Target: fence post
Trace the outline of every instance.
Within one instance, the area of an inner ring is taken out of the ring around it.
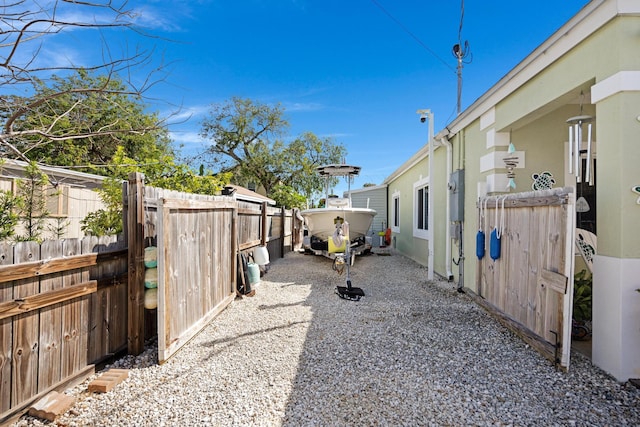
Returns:
[[[128,354],[139,355],[144,349],[144,288],[143,284],[144,278],[144,195],[143,174],[137,172],[128,174],[128,208],[127,212],[128,260]]]
[[[262,230],[261,237],[261,245],[266,246],[268,236],[267,235],[267,203],[263,201],[262,206],[262,217],[261,232]]]
[[[231,254],[232,258],[231,269],[231,292],[236,292],[237,288],[237,280],[238,258],[239,248],[238,219],[238,203],[239,202],[235,201],[232,215],[231,232]]]
[[[297,250],[298,245],[299,241],[298,227],[296,222],[297,218],[296,216],[297,208],[293,208],[289,210],[291,217],[291,251],[293,251]]]
[[[286,219],[285,212],[286,214],[285,207],[283,207],[285,206],[281,207],[281,220],[280,235],[281,249],[280,254],[281,252],[281,258],[283,258],[285,254],[285,238],[286,234],[285,231]]]

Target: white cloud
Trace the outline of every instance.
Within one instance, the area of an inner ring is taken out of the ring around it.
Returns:
[[[188,131],[172,131],[168,134],[173,141],[187,145],[196,144],[204,144],[206,140],[202,138],[198,132]]]
[[[173,141],[173,145],[178,148],[182,156],[188,157],[197,156],[205,152],[210,143],[203,139],[198,132],[190,131],[171,131],[169,134],[170,139]]]
[[[323,134],[318,136],[321,138],[335,138],[333,139],[345,138],[353,136],[353,134],[347,133],[333,133],[329,134]]]
[[[208,112],[209,106],[207,105],[194,105],[187,107],[181,107],[176,111],[166,112],[163,116],[168,118],[169,121],[173,123],[181,123],[189,121],[198,118],[202,117]]]
[[[282,104],[285,108],[286,112],[309,112],[318,111],[324,109],[324,105],[317,103],[312,103],[286,102]]]
[[[172,7],[171,9],[162,10],[146,5],[132,10],[135,15],[134,22],[142,28],[162,30],[168,32],[181,32],[183,29],[176,19],[176,9]],[[169,1],[169,6],[175,6]]]
[[[36,61],[36,65],[53,69],[71,67],[80,67],[89,65],[82,57],[83,55],[76,49],[70,47],[51,44],[50,46],[41,50],[38,54]]]

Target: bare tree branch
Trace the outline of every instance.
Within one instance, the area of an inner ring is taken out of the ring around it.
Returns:
[[[0,6],[0,87],[7,91],[0,95],[0,154],[29,161],[29,153],[43,145],[63,141],[81,140],[110,135],[115,138],[128,134],[143,134],[157,129],[164,125],[161,121],[128,126],[125,120],[115,120],[93,126],[87,122],[83,128],[62,128],[60,124],[80,114],[95,97],[102,97],[107,104],[115,96],[143,99],[146,92],[163,79],[164,64],[153,66],[156,59],[155,51],[137,48],[116,55],[107,33],[115,29],[131,31],[132,35],[143,34],[135,25],[136,14],[127,8],[127,1],[115,2],[111,0],[17,0]],[[75,64],[69,59],[69,64],[48,62],[44,55],[48,43],[73,31],[92,31],[99,32],[93,52],[103,52],[96,62],[88,65]],[[53,87],[47,83],[58,76],[72,75],[79,72],[105,75],[98,84],[91,86],[66,87],[44,91],[43,88]],[[62,109],[55,110],[51,105],[67,98],[71,101]],[[116,78],[121,85],[112,84]],[[123,108],[123,118],[128,113]]]

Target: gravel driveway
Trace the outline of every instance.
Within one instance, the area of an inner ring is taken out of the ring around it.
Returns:
[[[88,394],[86,382],[66,392],[77,396],[76,406],[56,420],[59,425],[72,426],[355,426],[488,425],[547,426],[551,425],[614,426],[640,425],[640,391],[629,384],[621,384],[590,364],[590,360],[577,353],[572,355],[570,372],[564,374],[470,300],[469,295],[457,293],[452,283],[426,281],[427,269],[400,255],[359,257],[352,269],[352,282],[367,293],[360,302],[343,301],[334,294],[335,285],[344,285],[344,277],[331,270],[330,259],[290,252],[284,259],[274,261],[253,297],[238,298],[168,362],[157,366],[155,342],[139,357],[126,357],[109,367],[131,368],[129,378],[107,394]],[[43,425],[37,420],[24,416],[16,425],[23,426]]]

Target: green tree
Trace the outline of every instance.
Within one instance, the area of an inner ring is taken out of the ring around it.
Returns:
[[[293,208],[302,208],[306,207],[306,198],[302,195],[296,192],[292,187],[281,184],[277,184],[274,188],[272,192],[271,197],[275,200],[277,205],[283,207],[290,209]]]
[[[11,191],[0,191],[0,241],[2,241],[11,238],[15,232],[15,228],[18,223],[19,218],[16,212],[17,204],[17,200]]]
[[[14,96],[4,103],[0,103],[4,115],[12,116],[12,131],[19,136],[12,145],[26,157],[41,164],[61,166],[82,166],[79,170],[90,173],[105,174],[105,169],[101,166],[109,163],[115,154],[118,147],[124,147],[126,155],[140,163],[159,162],[164,156],[174,156],[166,127],[161,126],[157,114],[145,112],[146,106],[141,97],[128,94],[124,83],[114,76],[95,76],[84,70],[77,70],[74,74],[63,78],[54,76],[48,81],[48,87],[42,82],[36,86],[35,99],[47,99],[47,102],[36,104],[18,114],[16,110],[29,101]],[[38,131],[43,127],[47,128],[46,134]],[[77,139],[73,135],[83,135]]]
[[[122,180],[114,178],[107,178],[103,184],[103,187],[99,190],[99,195],[106,208],[91,212],[81,220],[81,229],[85,234],[96,236],[115,235],[121,233],[123,230]]]
[[[346,149],[329,138],[322,139],[309,132],[301,135],[290,142],[286,143],[289,124],[284,117],[284,109],[279,105],[272,106],[245,99],[235,97],[225,103],[212,105],[209,115],[202,121],[201,135],[212,143],[201,157],[211,165],[221,170],[233,172],[235,182],[254,182],[261,185],[271,198],[276,185],[282,184],[307,197],[314,193],[322,190],[323,182],[317,175],[315,169],[322,164],[339,162],[345,155]]]
[[[47,195],[46,188],[49,183],[47,176],[40,170],[35,162],[30,162],[25,169],[25,177],[19,180],[17,184],[17,195],[18,199],[17,208],[19,219],[23,224],[25,229],[25,235],[17,236],[15,240],[26,241],[42,241],[46,220],[49,216],[49,212],[46,205]]]
[[[39,2],[19,0],[4,3],[2,7],[2,42],[0,48],[0,156],[52,164],[104,163],[109,160],[117,144],[127,145],[140,143],[138,139],[127,141],[126,135],[137,136],[146,134],[161,127],[154,115],[140,115],[136,107],[140,104],[127,101],[141,99],[149,88],[161,80],[164,67],[157,62],[152,50],[126,49],[119,53],[116,46],[107,42],[111,33],[129,31],[131,37],[145,36],[134,25],[138,15],[127,9],[127,2],[98,1],[61,1]],[[97,61],[80,65],[70,62],[68,58],[60,61],[47,60],[42,53],[66,42],[72,33],[82,35],[83,41],[95,52],[104,52]],[[127,80],[120,80],[115,76],[125,76]],[[109,137],[118,141],[112,144]]]
[[[230,173],[214,175],[202,170],[197,173],[193,171],[184,164],[176,164],[173,157],[169,155],[165,155],[156,162],[141,164],[126,155],[124,147],[118,147],[106,171],[109,176],[99,191],[100,197],[106,208],[88,214],[81,222],[81,229],[87,234],[99,236],[117,234],[123,230],[122,217],[122,182],[127,179],[129,174],[133,172],[139,172],[145,174],[145,184],[152,186],[178,191],[201,194],[212,195],[218,194],[223,187],[229,183]]]

